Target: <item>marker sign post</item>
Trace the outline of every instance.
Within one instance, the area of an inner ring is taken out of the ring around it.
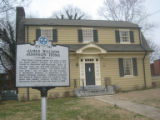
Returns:
[[[47,101],[46,103],[47,92],[49,89],[54,88],[58,86],[69,86],[70,82],[69,81],[69,51],[68,47],[60,46],[61,45],[52,46],[51,42],[50,42],[43,36],[41,36],[35,43],[34,45],[29,44],[25,44],[17,45],[17,52],[16,71],[16,87],[32,87],[32,88],[40,90],[42,99],[41,100],[42,120],[46,120],[46,115]]]

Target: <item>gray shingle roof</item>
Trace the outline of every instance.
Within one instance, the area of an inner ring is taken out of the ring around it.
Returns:
[[[27,18],[25,19],[24,20],[24,24],[27,25],[46,25],[61,26],[85,26],[83,27],[87,26],[85,27],[89,26],[92,27],[90,26],[95,27],[115,27],[119,28],[117,27],[122,28],[135,28],[140,27],[136,24],[134,24],[130,22],[122,21],[115,21],[99,20],[69,20],[65,19],[61,20],[60,19],[56,20],[58,19],[44,18]]]
[[[143,34],[141,34],[142,36],[142,45],[144,46],[142,46],[147,52],[147,50],[151,50],[153,53],[153,51],[149,46]]]
[[[142,45],[128,44],[95,44],[97,45],[105,50],[109,52],[144,52],[144,49],[140,46]],[[76,52],[75,51],[85,46],[86,45],[88,44],[65,44],[63,45],[69,47],[70,51]],[[146,50],[146,51],[151,52],[153,51],[151,49],[144,46]]]

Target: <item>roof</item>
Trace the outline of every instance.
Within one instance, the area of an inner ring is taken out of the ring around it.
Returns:
[[[140,27],[136,24],[130,22],[124,21],[116,21],[98,20],[73,20],[61,19],[43,18],[25,18],[27,19],[23,19],[24,25],[42,26],[46,25],[47,26],[73,26],[90,27],[104,27],[121,28],[138,28]],[[152,50],[148,45],[145,39],[142,35],[142,45],[138,44],[95,44],[102,48],[106,50],[106,51],[115,52],[142,52],[147,51],[152,52]],[[70,51],[75,51],[81,48],[87,44],[65,44],[66,47],[67,45],[70,49]]]
[[[141,47],[143,46],[136,44],[138,45],[134,44],[96,44],[96,45],[109,52],[144,52],[144,47],[146,51],[151,52],[153,51],[148,47],[145,46]],[[70,51],[73,51],[74,52],[79,49],[85,46],[86,45],[88,44],[62,44],[65,46],[69,47]]]
[[[122,28],[136,28],[140,27],[136,24],[130,22],[122,21],[115,21],[99,20],[75,20],[59,19],[43,18],[27,18],[23,20],[25,26],[26,25],[45,25],[49,26],[47,25],[60,26],[77,26],[92,27],[114,27],[119,28],[117,27]]]
[[[141,35],[142,41],[142,45],[144,46],[142,46],[146,51],[149,50],[152,52],[154,51],[149,47],[149,46],[143,34],[141,34],[142,36]]]

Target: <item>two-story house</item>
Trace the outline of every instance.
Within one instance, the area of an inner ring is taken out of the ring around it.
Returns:
[[[70,58],[69,57],[70,65],[70,87],[58,87],[54,89],[49,91],[49,97],[64,96],[62,95],[68,94],[73,95],[73,91],[75,87],[78,88],[91,85],[98,86],[105,86],[105,80],[109,79],[111,85],[115,85],[122,90],[131,90],[137,87],[142,88],[151,86],[151,79],[149,59],[149,54],[152,50],[148,47],[147,43],[142,34],[139,26],[130,22],[118,21],[94,20],[59,20],[47,18],[25,18],[24,8],[19,7],[17,10],[17,35],[16,39],[18,44],[28,43],[32,44],[41,36],[45,36],[48,40],[52,41],[53,45],[61,45],[68,46],[69,50]],[[27,97],[27,95],[32,99],[40,98],[40,93],[36,90],[24,88],[19,88],[19,98]]]

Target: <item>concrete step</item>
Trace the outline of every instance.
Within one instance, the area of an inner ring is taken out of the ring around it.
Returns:
[[[80,97],[93,96],[104,95],[115,94],[115,92],[112,86],[107,86],[109,87],[105,88],[101,86],[87,86],[83,88],[75,88],[74,91],[74,95]]]
[[[80,90],[85,91],[94,91],[92,92],[100,91],[104,91],[105,89],[105,88],[101,86],[89,85],[88,86],[80,87]]]

